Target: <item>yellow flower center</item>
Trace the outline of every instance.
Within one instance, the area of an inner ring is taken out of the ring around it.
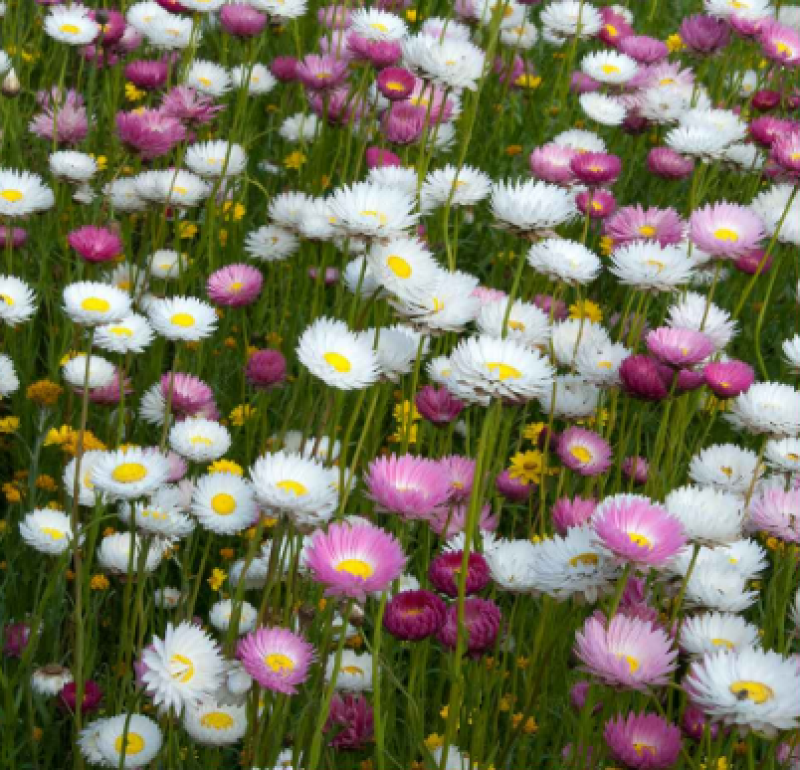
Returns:
[[[365,580],[373,574],[374,570],[372,566],[363,560],[357,559],[346,559],[339,563],[335,568],[337,572],[345,572],[360,579]]]
[[[726,477],[731,478],[733,474],[733,470],[731,467],[725,466],[721,466],[720,470]]]
[[[612,362],[608,361],[601,361],[597,363],[598,368],[608,369],[612,369],[614,367],[613,366]]]
[[[112,327],[108,327],[108,331],[112,334],[119,337],[131,337],[133,333],[131,330],[126,327],[122,326],[116,326]]]
[[[41,527],[40,530],[42,533],[47,535],[53,540],[60,540],[65,538],[65,533],[62,531],[55,528],[49,527]]]
[[[170,660],[170,664],[177,667],[177,670],[172,674],[172,678],[177,680],[182,683],[187,683],[195,676],[195,668],[193,662],[185,656],[175,653]]]
[[[790,461],[796,462],[800,459],[800,455],[798,455],[794,453],[789,453],[787,456]]]
[[[233,513],[236,509],[236,500],[232,495],[223,492],[215,495],[211,500],[211,507],[216,514],[223,516],[227,516]]]
[[[402,279],[407,279],[411,277],[412,273],[411,265],[404,259],[397,255],[390,255],[387,260],[387,265],[394,275]]]
[[[173,325],[185,328],[189,328],[195,326],[195,320],[193,316],[187,313],[177,313],[172,316],[170,320]]]
[[[378,22],[370,24],[370,28],[377,30],[381,32],[388,32],[388,27],[381,23],[376,23]]]
[[[726,639],[720,638],[713,638],[711,641],[712,645],[716,647],[724,647],[729,650],[733,650],[735,645],[730,641]]]
[[[792,50],[786,43],[779,41],[774,44],[779,53],[786,54],[791,54]]]
[[[403,84],[399,82],[395,81],[388,81],[384,86],[389,90],[395,92],[401,92],[405,90],[405,88]]]
[[[7,189],[0,192],[0,197],[9,202],[17,202],[23,199],[24,195],[21,191],[13,189]]]
[[[381,212],[374,210],[364,210],[361,212],[361,216],[377,218],[381,226],[385,226],[388,222],[388,217]]]
[[[587,463],[591,461],[593,457],[590,451],[586,448],[582,446],[577,446],[570,448],[570,454],[577,460],[582,463]]]
[[[60,31],[66,34],[75,35],[80,32],[80,27],[76,25],[70,24],[64,24],[60,26]]]
[[[666,265],[662,262],[654,259],[646,260],[647,265],[655,267],[658,273],[662,272]]]
[[[639,228],[638,232],[642,235],[649,238],[653,237],[656,233],[656,229],[651,225],[644,225]]]
[[[618,654],[617,657],[619,660],[623,660],[629,666],[630,673],[634,673],[640,668],[640,664],[638,660],[631,656],[623,654]]]
[[[93,312],[104,313],[110,311],[110,303],[104,299],[95,297],[91,297],[84,300],[81,304],[82,309],[88,312]]]
[[[176,192],[181,195],[185,195],[188,191],[188,188],[181,186],[177,186],[177,185],[172,188],[174,192]]]
[[[520,321],[509,320],[507,324],[508,328],[517,331],[524,331],[525,327],[524,323]]]
[[[308,494],[307,488],[299,482],[292,480],[285,480],[277,483],[276,486],[283,491],[295,493],[294,494],[299,497]]]
[[[243,288],[243,283],[241,282],[233,282],[229,287],[232,292],[236,293],[240,292]]]
[[[757,704],[763,704],[770,700],[774,697],[774,691],[768,686],[760,682],[747,680],[738,680],[730,685],[730,692],[736,696],[739,701],[749,700]]]
[[[605,64],[601,66],[601,70],[606,74],[620,74],[620,68],[615,65],[609,64]]]
[[[350,371],[352,367],[348,359],[339,353],[331,352],[324,354],[323,359],[336,371],[340,373],[346,373]]]
[[[125,736],[121,735],[116,738],[115,743],[115,749],[117,753],[129,756],[135,755],[141,753],[145,747],[145,742],[142,736],[137,733],[129,732]]]
[[[271,653],[264,658],[264,664],[274,672],[284,675],[294,670],[295,666],[294,661],[287,656],[281,653]]]
[[[629,532],[627,535],[630,541],[636,545],[640,547],[644,547],[648,549],[648,550],[652,550],[653,546],[652,542],[645,536],[637,533]]]
[[[734,243],[739,240],[739,236],[736,232],[731,229],[727,228],[718,228],[714,233],[715,239]]]
[[[364,671],[357,666],[352,665],[350,666],[344,666],[342,669],[343,672],[353,675],[360,676],[364,676]]]
[[[112,476],[115,481],[125,484],[138,482],[146,478],[147,474],[147,470],[146,466],[140,463],[132,462],[130,463],[123,463],[115,468],[112,473]]]
[[[439,298],[433,297],[433,313],[437,313],[444,309],[445,305]]]
[[[508,379],[519,379],[522,377],[522,373],[517,369],[509,365],[498,362],[490,362],[486,364],[486,368],[491,372],[496,374],[500,381],[504,381]]]
[[[619,34],[617,28],[610,24],[606,24],[605,27],[606,33],[611,37],[615,37]]]
[[[637,755],[641,756],[644,752],[648,752],[654,756],[656,753],[655,747],[651,745],[644,743],[638,742],[634,742],[633,747]]]
[[[210,713],[203,715],[200,720],[201,725],[207,728],[218,730],[228,730],[234,726],[234,720],[228,713],[222,712],[210,712]]]
[[[569,562],[572,567],[578,567],[579,565],[588,566],[596,566],[599,561],[598,555],[591,553],[585,553],[576,556],[570,559]]]
[[[665,86],[667,85],[671,85],[675,83],[675,80],[672,78],[664,78],[659,81],[659,85]]]
[[[206,446],[210,446],[213,444],[213,440],[205,436],[197,435],[190,438],[190,443],[195,446],[200,445]]]
[[[199,77],[198,80],[201,84],[207,87],[211,86],[212,82],[209,78],[203,77]]]

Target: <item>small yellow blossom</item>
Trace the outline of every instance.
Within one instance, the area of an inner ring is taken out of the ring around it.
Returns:
[[[517,453],[511,460],[511,467],[508,469],[510,477],[526,485],[531,483],[538,484],[541,480],[543,469],[543,454],[538,450],[529,450],[529,451]]]
[[[258,413],[258,409],[248,404],[243,404],[234,408],[230,413],[229,418],[232,425],[240,427],[250,420],[256,417]]]
[[[666,44],[670,53],[678,52],[685,49],[685,45],[680,35],[676,33],[669,36],[666,41]]]
[[[33,740],[37,743],[41,741],[43,736],[43,729],[37,726],[33,726],[32,735]]]
[[[222,473],[227,473],[238,476],[243,476],[244,471],[242,466],[232,460],[221,459],[212,463],[207,469],[209,474]]]
[[[222,548],[219,553],[221,558],[228,560],[232,559],[235,555],[235,550],[232,548]]]
[[[218,568],[213,568],[211,577],[209,577],[207,581],[212,590],[219,591],[227,576],[226,572]]]
[[[139,89],[131,82],[126,82],[124,87],[125,99],[130,102],[136,102],[140,101],[146,97],[147,93],[146,91]]]
[[[598,304],[590,300],[582,300],[569,306],[569,317],[575,319],[579,319],[583,318],[591,321],[595,323],[600,323],[603,317],[602,310]]]
[[[223,218],[227,221],[240,221],[246,213],[246,207],[240,203],[235,203],[232,201],[225,201],[223,205]]]
[[[523,431],[523,437],[533,443],[537,443],[541,434],[547,426],[545,422],[534,422],[536,423],[531,423],[526,426]]]
[[[6,498],[7,502],[11,503],[11,504],[20,502],[22,498],[22,494],[19,488],[13,483],[7,482],[2,485],[2,491]]]
[[[283,162],[285,167],[289,169],[299,170],[307,161],[306,155],[298,150],[296,150],[288,155]]]
[[[191,222],[181,222],[179,226],[179,235],[181,239],[191,239],[195,237],[198,232],[198,226]]]
[[[523,151],[523,146],[514,144],[516,145],[508,145],[505,149],[505,154],[511,157],[521,154]]]
[[[526,73],[523,73],[515,79],[514,84],[519,87],[529,90],[534,90],[540,87],[542,81],[541,77]]]
[[[444,737],[436,733],[432,733],[426,738],[424,742],[427,749],[432,752],[444,745]]]
[[[51,492],[56,492],[58,488],[57,483],[53,477],[44,474],[37,477],[35,484],[36,488]]]
[[[406,20],[410,23],[415,23],[418,19],[418,12],[415,8],[406,9],[405,14]]]
[[[0,434],[10,434],[15,432],[19,429],[20,422],[19,418],[12,416],[0,419]]]
[[[96,574],[91,577],[90,582],[90,589],[98,591],[103,591],[107,590],[110,586],[110,582],[106,576],[102,574]]]
[[[600,250],[602,255],[606,256],[610,255],[614,248],[614,243],[613,239],[609,236],[602,236],[600,240]]]
[[[45,407],[55,405],[63,391],[61,386],[49,380],[40,380],[29,385],[26,391],[26,397],[33,402]]]
[[[84,357],[86,354],[80,351],[70,350],[62,356],[59,362],[60,366],[64,366],[65,365],[72,360],[79,357]]]

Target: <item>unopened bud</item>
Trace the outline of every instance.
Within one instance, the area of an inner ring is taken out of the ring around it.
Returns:
[[[19,93],[21,89],[21,85],[14,69],[11,69],[3,80],[0,90],[4,96],[11,98],[16,97]]]

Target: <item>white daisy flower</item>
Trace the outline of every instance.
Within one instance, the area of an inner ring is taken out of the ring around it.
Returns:
[[[501,28],[500,37],[501,42],[505,45],[518,50],[523,51],[529,50],[534,47],[539,38],[538,30],[535,25],[524,19],[522,22],[514,26]]]
[[[597,9],[592,4],[575,0],[558,0],[545,6],[541,15],[541,21],[546,30],[556,37],[563,38],[578,37],[578,39],[587,39],[598,34],[602,25],[602,19]]]
[[[307,5],[307,0],[250,0],[250,5],[259,10],[269,14],[271,16],[283,21],[287,21],[301,17],[306,13]]]
[[[219,459],[227,452],[231,444],[231,437],[227,428],[218,422],[200,417],[193,417],[176,423],[169,431],[169,443],[171,448],[180,455],[196,463],[206,463]]]
[[[772,439],[767,442],[765,452],[766,463],[776,470],[783,473],[800,474],[800,438],[784,438],[780,439]]]
[[[203,701],[196,704],[187,705],[183,720],[183,726],[189,736],[198,744],[209,746],[223,746],[232,745],[241,741],[247,731],[248,723],[246,711],[246,705],[226,705],[210,701]]]
[[[142,199],[162,205],[167,205],[187,208],[196,206],[210,195],[211,189],[209,185],[198,176],[185,170],[168,169],[147,171],[139,174],[134,180],[134,192]]]
[[[737,333],[737,323],[731,320],[730,314],[713,303],[709,303],[707,296],[692,292],[685,292],[678,302],[670,307],[666,324],[673,328],[684,328],[703,332],[713,340],[717,351],[723,350]]]
[[[412,196],[397,189],[388,188],[368,182],[358,182],[350,186],[344,186],[334,191],[329,198],[329,203],[332,214],[336,219],[336,226],[344,235],[353,235],[368,238],[388,238],[399,235],[416,225],[418,217]]]
[[[380,295],[384,291],[381,283],[376,276],[375,272],[367,261],[366,257],[360,256],[350,261],[346,266],[343,273],[343,278],[346,288],[353,294],[357,294],[361,297],[370,297],[376,295]]]
[[[474,395],[473,400],[486,405],[492,397],[515,403],[523,402],[536,398],[541,398],[552,385],[553,371],[549,364],[539,353],[531,350],[510,339],[500,340],[484,335],[462,340],[452,352],[450,358],[453,381],[467,388]]]
[[[232,566],[229,573],[229,582],[232,588],[235,590],[242,581],[244,584],[244,590],[255,590],[264,588],[269,574],[269,560],[265,558],[261,558],[255,557],[245,570],[246,563],[244,559],[237,560]]]
[[[152,494],[159,487],[166,482],[169,475],[169,465],[165,457],[155,448],[146,449],[132,447],[124,450],[118,450],[99,453],[92,464],[91,475],[91,482],[97,487],[97,491],[107,493],[111,498],[133,499]]]
[[[619,280],[622,284],[629,285],[641,290],[664,291],[672,291],[682,284],[687,283],[692,276],[695,264],[682,247],[673,245],[661,246],[656,243],[635,242],[616,249],[611,256],[612,264],[609,269]]]
[[[734,494],[709,487],[701,487],[689,485],[672,490],[665,499],[664,505],[668,512],[680,521],[689,540],[708,545],[730,544],[741,538],[745,512],[742,498]]]
[[[689,476],[697,484],[704,486],[711,486],[719,490],[741,495],[746,494],[752,483],[755,476],[760,476],[763,472],[763,468],[759,468],[756,453],[732,444],[708,446],[692,458],[689,468]]]
[[[33,290],[22,280],[14,276],[0,275],[0,320],[12,327],[25,322],[31,318],[36,311],[36,296]]]
[[[399,326],[365,330],[360,334],[375,351],[381,374],[391,381],[397,382],[402,375],[410,373],[414,366],[419,348],[420,339],[424,339],[421,335],[408,327]],[[426,352],[423,343],[422,357]]]
[[[131,299],[128,293],[108,284],[88,281],[69,284],[63,291],[64,310],[73,322],[84,325],[92,325],[105,324],[119,320],[129,313],[131,308]]]
[[[110,199],[112,210],[119,212],[136,212],[145,210],[147,207],[147,202],[141,197],[137,191],[136,178],[125,178],[115,180],[105,185],[102,192]]]
[[[441,268],[425,245],[415,238],[398,237],[385,242],[377,242],[372,246],[367,255],[368,264],[377,280],[390,292],[404,296],[424,295],[437,280],[441,272]]]
[[[71,150],[63,150],[52,153],[49,158],[49,165],[51,172],[55,177],[65,179],[74,183],[86,183],[94,176],[98,169],[96,160],[91,156],[85,153]]]
[[[511,308],[506,300],[498,300],[481,306],[476,319],[476,324],[480,332],[496,338],[506,337],[519,342],[528,347],[545,346],[550,338],[550,322],[547,314],[534,304],[518,300],[511,303]]]
[[[460,331],[475,318],[480,308],[480,300],[472,294],[478,285],[477,279],[470,275],[457,271],[452,273],[440,269],[436,278],[427,290],[419,292],[413,287],[406,288],[398,283],[394,288],[397,299],[392,301],[393,307],[417,327],[431,332]]]
[[[88,9],[77,6],[59,6],[51,7],[49,14],[45,17],[44,24],[45,33],[50,37],[59,42],[77,46],[87,45],[93,42],[100,32],[100,26],[90,17]]]
[[[195,89],[201,93],[214,97],[221,97],[232,88],[231,76],[223,66],[207,60],[195,59],[184,77],[183,84]]]
[[[726,143],[730,145],[744,141],[748,135],[747,123],[738,115],[730,110],[694,107],[683,112],[679,120],[679,126],[690,128],[697,128],[714,130],[726,139]]]
[[[239,661],[227,660],[221,686],[215,693],[214,698],[217,703],[225,705],[244,705],[253,686],[253,680]]]
[[[296,230],[298,225],[307,207],[312,200],[311,196],[301,192],[285,192],[277,195],[271,199],[268,208],[268,215],[275,225],[288,230]]]
[[[71,547],[73,536],[70,519],[66,514],[60,511],[49,509],[35,509],[26,515],[19,525],[21,537],[26,544],[38,551],[50,555],[60,555]]]
[[[403,166],[375,166],[368,171],[367,176],[367,181],[380,186],[397,189],[409,195],[416,197],[418,185],[418,178],[416,169]]]
[[[575,362],[577,373],[585,380],[599,386],[612,387],[620,384],[619,370],[622,363],[631,353],[623,344],[606,340],[593,344],[579,344]]]
[[[594,132],[581,129],[570,129],[562,132],[554,137],[552,142],[558,146],[570,148],[580,153],[588,153],[590,152],[603,153],[607,152],[606,145],[602,138]]]
[[[101,728],[110,719],[106,718],[96,720],[86,727],[81,730],[77,742],[82,755],[89,763],[97,765],[106,765],[107,763],[105,758],[98,748],[98,740]]]
[[[420,192],[420,208],[423,213],[428,213],[440,207],[448,205],[452,207],[474,206],[489,195],[492,185],[490,177],[483,172],[470,166],[463,166],[459,169],[452,165],[447,165],[442,168],[430,171],[422,185]]]
[[[364,388],[376,382],[379,375],[378,359],[369,342],[359,335],[350,331],[344,322],[321,317],[315,321],[304,331],[299,340],[297,351],[298,359],[311,373],[329,386],[345,390]]]
[[[598,92],[590,92],[579,95],[579,104],[586,116],[603,126],[620,126],[624,121],[628,112],[625,105],[617,98]]]
[[[96,331],[94,340],[97,347],[105,351],[123,354],[128,353],[141,353],[149,346],[153,339],[154,333],[151,327],[145,318],[136,314],[129,314],[116,322],[99,326]]]
[[[423,22],[419,32],[420,35],[424,35],[439,40],[444,39],[469,40],[472,33],[470,27],[456,20],[450,18],[446,19],[441,17],[429,17]]]
[[[699,607],[722,612],[742,612],[752,605],[758,598],[757,592],[747,590],[747,578],[733,565],[718,558],[698,559],[698,560],[686,584],[685,603],[687,607]]]
[[[109,385],[114,381],[116,374],[115,366],[102,357],[92,355],[87,358],[85,354],[80,354],[70,360],[62,366],[62,375],[67,383],[74,388],[82,390],[86,387],[90,389],[105,387]]]
[[[611,50],[604,50],[588,54],[581,59],[580,68],[584,73],[598,82],[611,85],[621,85],[626,83],[637,74],[638,68],[636,61],[626,54]]]
[[[795,246],[800,246],[800,195],[793,195],[794,187],[789,184],[776,184],[758,194],[751,204],[753,211],[761,217],[768,235],[776,237],[779,242]]]
[[[491,202],[492,213],[501,227],[527,234],[550,230],[575,219],[578,214],[573,195],[567,190],[544,182],[532,180],[519,180],[512,182],[498,182],[492,187]]]
[[[42,179],[39,175],[28,172],[11,169],[0,169],[0,216],[9,218],[22,217],[48,210],[54,206],[55,198],[51,189],[45,185]]]
[[[477,90],[477,85],[483,74],[485,62],[485,54],[483,50],[467,40],[458,40],[446,38],[437,40],[425,35],[417,35],[403,40],[403,62],[409,69],[435,84],[452,89],[460,89]]]
[[[800,392],[791,386],[783,383],[766,382],[753,384],[746,392],[731,400],[729,411],[725,413],[725,419],[735,427],[753,434],[769,434],[774,437],[797,437],[800,433]]]
[[[17,391],[20,383],[14,367],[12,359],[8,356],[4,354],[0,354],[0,398],[6,397]]]
[[[296,226],[302,239],[321,241],[331,241],[337,234],[335,227],[335,218],[331,212],[327,199],[323,198],[313,198],[308,204]]]
[[[351,650],[343,650],[339,669],[335,682],[335,690],[355,693],[368,692],[372,690],[373,671],[373,658],[369,653],[359,654]],[[335,655],[329,655],[325,669],[325,681],[329,683],[332,677],[335,660]]]
[[[594,415],[598,408],[600,392],[597,386],[585,382],[582,378],[571,375],[558,375],[555,381],[555,400],[553,400],[553,389],[547,389],[540,398],[543,413],[566,419],[583,419]]]
[[[218,646],[205,631],[187,620],[176,626],[168,622],[163,639],[154,637],[151,645],[143,650],[142,661],[146,669],[142,677],[147,692],[153,700],[154,704],[179,714],[183,713],[184,708],[211,697],[221,683],[224,662]]]
[[[249,470],[259,503],[278,512],[286,513],[296,522],[318,525],[328,520],[333,514],[338,504],[338,470],[326,467],[317,460],[282,451],[260,457]]]
[[[665,137],[665,144],[671,149],[681,154],[706,160],[719,160],[729,146],[736,141],[736,137],[727,133],[718,131],[710,126],[679,126],[670,130]]]
[[[150,322],[157,333],[167,339],[172,340],[197,341],[209,336],[214,333],[218,319],[214,308],[205,302],[193,297],[174,297],[165,299],[154,300],[147,309]]]
[[[215,473],[200,478],[197,482],[193,493],[192,511],[203,527],[217,534],[237,534],[253,524],[257,514],[254,492],[250,483],[238,476],[228,473]]]
[[[386,41],[399,42],[408,34],[408,28],[405,22],[395,14],[377,9],[357,9],[351,13],[349,30],[353,33],[364,39],[375,42],[382,42]]]
[[[607,332],[600,324],[586,319],[567,319],[552,325],[551,342],[554,355],[558,364],[571,367],[579,358],[584,348],[595,352],[599,349],[604,349],[612,344]]]
[[[757,646],[759,642],[759,629],[736,614],[711,612],[689,617],[681,624],[679,643],[681,649],[689,655],[700,656],[711,654],[723,649],[735,651]]]
[[[70,670],[57,664],[49,664],[34,671],[31,677],[31,687],[34,693],[40,695],[47,697],[53,697],[59,694],[64,687],[73,681],[73,676]]]
[[[101,721],[96,739],[96,747],[108,767],[121,768],[137,768],[146,766],[153,761],[160,751],[163,742],[161,733],[157,725],[151,718],[137,714],[123,714]]]
[[[690,694],[691,700],[715,721],[720,721],[727,725],[751,729],[772,736],[779,730],[796,729],[800,721],[800,701],[796,696],[800,686],[800,670],[795,659],[784,657],[775,652],[746,648],[738,651],[720,650],[694,662],[682,684]]]
[[[230,598],[215,603],[209,611],[209,623],[219,631],[226,632],[231,624],[234,613],[234,603]],[[239,606],[239,616],[237,634],[240,636],[250,632],[256,627],[258,613],[255,607],[246,601],[242,601]]]
[[[726,19],[733,15],[750,20],[761,19],[771,16],[773,12],[768,0],[704,0],[704,6],[706,13],[717,18]]]
[[[118,508],[118,516],[123,522],[134,525],[143,533],[160,537],[169,540],[185,538],[195,530],[195,522],[168,501],[160,501],[157,493],[146,502],[137,502],[132,505],[123,501]]]
[[[320,122],[317,116],[312,113],[297,113],[284,120],[278,132],[281,137],[288,141],[293,143],[302,142],[312,142],[316,137],[320,127]]]
[[[149,257],[149,264],[148,268],[151,275],[161,279],[174,278],[178,277],[180,273],[186,266],[186,261],[184,256],[173,250],[158,250]]]
[[[239,65],[232,68],[230,74],[233,87],[240,88],[247,87],[248,93],[252,95],[262,95],[268,93],[274,89],[278,82],[267,67],[256,62],[251,69],[246,65]]]
[[[98,494],[92,480],[92,469],[95,463],[104,453],[96,450],[91,450],[83,452],[80,468],[80,481],[78,487],[79,506],[94,508],[98,499]],[[72,458],[65,467],[62,478],[65,492],[72,498],[75,487],[75,476],[77,468],[77,458]]]
[[[239,145],[224,141],[211,141],[192,144],[187,148],[184,160],[189,169],[203,177],[217,178],[222,177],[230,177],[240,175],[246,168],[247,158],[243,148]]]
[[[530,540],[515,540],[495,539],[488,546],[485,541],[483,555],[488,564],[493,581],[504,590],[516,593],[527,593],[533,590],[534,584],[533,561],[536,557],[536,548]]]
[[[596,279],[602,267],[599,258],[591,251],[582,244],[569,240],[557,238],[548,238],[532,245],[527,255],[528,262],[535,271],[547,276],[554,280],[571,284],[585,285]]]
[[[722,156],[722,160],[729,163],[738,168],[739,172],[756,172],[763,169],[766,162],[766,155],[753,144],[742,143],[738,143],[729,146],[724,152]]]
[[[299,247],[299,241],[296,235],[291,231],[275,225],[267,225],[250,232],[245,238],[245,251],[254,259],[265,262],[275,262],[284,260],[296,253]]]
[[[186,0],[186,2],[181,1],[181,5],[186,9],[203,13],[209,13],[217,11],[225,4],[225,0]]]
[[[149,574],[156,570],[160,564],[163,556],[162,551],[157,541],[152,542],[129,532],[122,532],[103,537],[97,550],[97,559],[100,566],[104,571],[114,574],[135,575],[141,570],[144,574]],[[144,565],[141,565],[143,549],[145,548]]]

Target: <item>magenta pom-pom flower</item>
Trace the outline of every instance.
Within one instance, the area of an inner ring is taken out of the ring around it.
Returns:
[[[643,457],[639,456],[637,457],[628,457],[623,460],[622,467],[623,475],[635,483],[641,485],[647,483],[649,466],[647,460]]]
[[[116,258],[123,253],[123,242],[119,235],[109,228],[87,225],[70,232],[67,238],[69,244],[85,261],[95,263],[106,262]]]
[[[247,381],[255,387],[264,389],[279,385],[285,380],[287,369],[286,360],[281,351],[266,349],[255,351],[248,359],[245,372]]]
[[[439,591],[453,597],[458,596],[463,555],[463,551],[450,551],[439,555],[431,561],[428,573],[431,584]],[[484,589],[489,583],[491,579],[489,566],[485,558],[479,553],[471,552],[468,557],[468,562],[465,593],[471,595]]]
[[[657,359],[663,363],[679,367],[685,367],[697,364],[709,357],[714,352],[715,348],[712,338],[702,332],[690,329],[667,327],[661,327],[647,334],[646,341],[647,348]]]
[[[384,624],[387,630],[396,638],[407,641],[418,641],[431,636],[438,632],[445,622],[447,607],[445,603],[439,596],[428,590],[413,590],[401,592],[392,597],[387,604],[384,616]]]
[[[319,530],[313,535],[305,556],[306,563],[316,581],[326,586],[326,594],[351,597],[361,599],[368,593],[382,592],[401,574],[406,563],[406,558],[401,547],[394,537],[379,528],[369,525],[352,525],[345,523],[334,523],[325,531]]]
[[[237,649],[237,656],[246,670],[261,687],[276,692],[289,695],[295,694],[298,686],[306,680],[310,665],[314,657],[314,647],[300,636],[284,628],[273,627],[269,628],[259,628],[243,637],[239,642]]]
[[[747,391],[754,382],[755,376],[753,368],[743,361],[733,360],[729,361],[713,362],[706,365],[703,370],[703,376],[706,384],[718,398],[726,399],[735,397]]]
[[[295,75],[310,91],[318,91],[329,90],[341,84],[345,79],[347,72],[347,62],[330,55],[309,54],[296,64]]]
[[[560,498],[554,504],[552,512],[553,524],[558,534],[565,535],[570,528],[582,526],[590,520],[597,506],[597,502],[594,498],[586,499],[577,496],[573,498]]]
[[[250,304],[256,300],[262,288],[263,282],[263,277],[259,270],[249,265],[243,264],[233,264],[220,269],[210,275],[207,282],[207,291],[210,300],[218,305],[238,307]]]
[[[681,746],[681,732],[678,727],[655,714],[631,714],[624,718],[620,715],[605,723],[603,736],[612,756],[629,768],[640,770],[656,770],[672,767],[679,757]]]
[[[124,76],[138,88],[149,91],[158,89],[166,83],[169,75],[169,64],[164,60],[135,60],[127,64],[124,69]]]
[[[328,745],[336,749],[349,750],[361,749],[372,740],[374,731],[374,719],[373,710],[367,699],[361,695],[336,693],[331,700],[330,708],[324,728],[325,733],[331,735]]]
[[[619,246],[639,241],[654,241],[663,246],[680,243],[683,238],[685,226],[683,221],[674,209],[644,208],[637,205],[622,208],[604,222],[603,233],[613,239],[615,245]]]
[[[685,18],[681,24],[678,33],[685,46],[694,53],[702,55],[709,55],[714,53],[727,45],[730,38],[730,29],[723,21],[707,15],[697,14]]]
[[[93,680],[84,680],[82,703],[79,710],[84,714],[88,714],[97,710],[100,706],[103,696],[102,688]],[[72,713],[75,713],[77,704],[77,686],[74,681],[66,684],[58,694],[58,705],[62,708]]]
[[[122,142],[141,154],[142,158],[147,160],[163,156],[169,152],[187,136],[186,129],[179,119],[168,114],[162,110],[145,109],[140,111],[118,113],[116,119],[117,130],[119,137]]]
[[[162,102],[160,111],[163,115],[180,120],[188,126],[200,126],[211,122],[220,111],[224,110],[223,106],[217,105],[208,97],[187,86],[178,86],[167,93]]]
[[[446,387],[436,387],[426,384],[417,394],[415,398],[415,404],[420,414],[423,418],[436,425],[444,425],[454,421],[465,408],[464,402],[452,395]]]
[[[600,152],[590,152],[586,153],[576,153],[570,163],[570,168],[577,179],[587,185],[596,186],[607,184],[613,184],[618,178],[622,170],[622,161],[618,156]]]
[[[470,458],[457,455],[453,455],[443,458],[440,462],[444,472],[448,474],[450,482],[450,498],[453,502],[462,503],[469,499],[473,485],[476,461]]]
[[[414,75],[406,69],[399,67],[387,67],[380,72],[377,78],[377,86],[379,90],[384,97],[391,101],[401,101],[408,99],[414,89],[416,83],[416,79]]]
[[[494,602],[476,597],[468,597],[464,603],[464,624],[468,652],[473,655],[478,655],[494,646],[499,631],[502,615],[500,609]],[[437,634],[438,640],[446,647],[452,649],[456,647],[458,636],[458,603],[453,603],[448,607],[444,624]]]
[[[231,3],[223,6],[219,16],[222,27],[230,34],[234,36],[244,38],[256,36],[263,30],[267,23],[267,17],[254,8],[244,3]]]
[[[631,563],[649,567],[661,567],[673,559],[686,543],[682,525],[663,508],[653,503],[649,499],[633,495],[617,495],[602,502],[591,521],[601,544],[617,557]]]
[[[672,671],[676,668],[677,651],[665,631],[649,621],[618,614],[608,622],[602,615],[590,616],[576,636],[575,652],[582,664],[582,668],[610,686],[641,690],[666,684]]]
[[[669,54],[669,47],[662,41],[648,36],[630,35],[621,40],[619,46],[619,50],[632,58],[641,64],[654,64],[666,58]]]
[[[428,519],[447,501],[451,493],[450,480],[439,464],[434,461],[409,455],[399,457],[378,458],[370,464],[365,480],[370,496],[382,510],[399,514],[410,519]]]
[[[663,400],[669,396],[674,375],[672,370],[665,365],[660,363],[650,356],[640,354],[631,356],[623,360],[619,370],[620,378],[624,388],[629,394],[644,400],[655,401]]]
[[[723,259],[735,259],[757,248],[765,235],[762,219],[748,207],[736,204],[720,203],[709,205],[693,213],[690,219],[690,238],[699,249],[715,257]]]
[[[581,191],[576,197],[576,205],[581,213],[595,219],[603,219],[614,213],[616,206],[616,201],[613,194],[610,191],[603,189]]]
[[[612,449],[608,442],[595,432],[580,427],[572,426],[563,432],[558,439],[556,449],[559,458],[567,467],[583,476],[594,476],[604,473],[612,464]]]
[[[658,177],[670,180],[677,180],[685,178],[691,175],[694,169],[694,164],[692,160],[681,155],[670,148],[664,147],[658,147],[650,150],[647,157],[648,170]]]
[[[390,166],[400,167],[404,165],[400,157],[389,150],[378,147],[368,147],[365,152],[365,158],[366,164],[368,169]]]

